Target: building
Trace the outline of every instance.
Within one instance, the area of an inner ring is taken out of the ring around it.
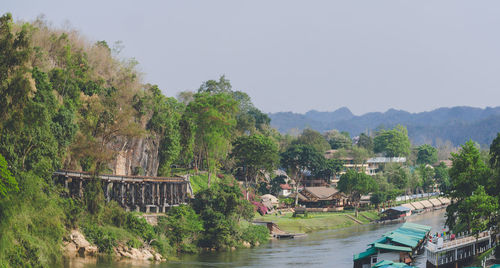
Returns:
[[[414,257],[423,246],[432,227],[428,226],[405,222],[400,228],[387,233],[382,237],[369,245],[370,247],[363,252],[353,255],[354,268],[368,268],[373,267],[382,261],[398,261],[407,264],[413,263]]]
[[[383,216],[382,216],[381,220],[390,220],[403,218],[411,215],[411,209],[407,207],[403,206],[395,206],[397,207],[393,207],[389,208],[382,212]]]
[[[299,202],[309,208],[329,208],[344,207],[347,203],[348,200],[346,195],[342,193],[333,187],[324,187],[305,187],[299,194]]]
[[[379,171],[381,166],[390,163],[397,163],[404,164],[406,161],[406,157],[375,157],[367,160],[366,163],[367,166],[365,172],[369,175],[374,175]]]
[[[280,190],[278,195],[280,196],[287,197],[292,193],[292,187],[288,184],[280,184]]]

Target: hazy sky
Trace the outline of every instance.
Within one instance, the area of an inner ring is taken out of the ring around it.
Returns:
[[[466,105],[480,107],[500,105],[500,1],[422,0],[377,0],[273,1],[204,0],[196,1],[108,1],[104,0],[52,1],[3,0],[0,9],[1,13],[12,12],[15,19],[30,20],[43,13],[54,26],[61,26],[67,20],[91,40],[105,40],[111,44],[120,39],[124,43],[123,56],[137,59],[147,82],[158,84],[167,95],[174,96],[180,91],[197,89],[202,82],[225,74],[235,89],[247,92],[259,108],[266,112],[286,111],[303,112],[312,109],[324,111],[346,106],[356,114],[393,108],[417,112],[444,106]]]

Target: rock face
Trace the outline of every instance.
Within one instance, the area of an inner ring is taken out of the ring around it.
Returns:
[[[90,256],[94,256],[98,253],[98,249],[97,247],[92,245],[88,242],[80,231],[76,230],[72,230],[69,238],[71,238],[65,244],[64,250],[68,255],[73,256],[85,257]]]
[[[115,255],[119,257],[123,257],[128,258],[134,260],[142,260],[147,261],[145,260],[154,261],[161,261],[163,260],[162,256],[158,253],[155,253],[154,250],[150,249],[143,248],[139,249],[134,248],[130,248],[126,246],[117,246],[114,250]]]
[[[148,135],[147,137],[139,138],[121,138],[115,143],[111,147],[117,154],[114,160],[110,163],[109,167],[113,170],[113,174],[120,175],[135,175],[156,176],[157,174],[159,163],[158,154],[159,142],[160,144],[159,138],[154,135]],[[137,174],[138,170],[140,174]]]

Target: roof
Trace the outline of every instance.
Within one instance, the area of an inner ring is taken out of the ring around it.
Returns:
[[[406,162],[406,157],[373,157],[375,158],[371,158],[366,161],[368,163],[402,163]]]
[[[412,267],[410,266],[409,266],[404,263],[396,263],[392,261],[384,260],[381,261],[377,263],[372,267],[377,268],[384,268],[397,267],[395,268],[402,267]]]
[[[366,258],[377,253],[377,251],[374,247],[370,247],[372,248],[369,248],[365,251],[358,254],[355,254],[353,258],[354,260],[354,261]]]
[[[433,204],[427,200],[423,200],[419,202],[426,208],[432,208],[433,206]]]
[[[402,226],[395,230],[387,233],[381,238],[377,239],[375,242],[371,243],[371,247],[365,251],[361,253],[354,255],[354,261],[365,258],[377,253],[377,249],[387,250],[392,251],[396,251],[411,252],[418,244],[428,233],[432,228],[429,226],[405,222]],[[377,267],[406,267],[404,266],[374,266]]]
[[[436,198],[431,199],[427,200],[432,203],[434,206],[441,206],[441,202]]]
[[[333,195],[339,192],[336,188],[332,187],[327,187],[321,186],[323,187],[305,187],[303,191],[305,191],[311,194],[320,199],[327,199],[331,197]]]
[[[413,249],[409,247],[397,246],[388,244],[376,243],[374,244],[374,248],[379,249],[394,251],[398,251],[411,252],[412,250]]]
[[[447,204],[449,204],[451,203],[450,199],[443,197],[441,197],[437,199],[444,205]]]
[[[279,203],[279,199],[274,196],[270,194],[265,194],[260,197],[262,201],[270,201],[272,203]]]
[[[414,207],[416,208],[414,209],[424,209],[424,206],[419,202],[411,202],[413,203],[409,203]]]
[[[401,206],[405,207],[411,210],[416,209],[408,203],[404,203],[406,204],[402,204]]]
[[[293,188],[288,184],[280,184],[281,189],[286,190],[290,190]]]
[[[392,207],[387,209],[386,211],[389,210],[393,210],[401,212],[406,212],[411,210],[410,208],[403,206],[395,206],[397,207]]]

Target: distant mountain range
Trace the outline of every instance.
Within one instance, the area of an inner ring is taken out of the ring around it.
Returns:
[[[412,143],[416,145],[426,143],[435,145],[449,140],[455,146],[462,144],[471,139],[482,145],[489,145],[500,130],[500,106],[492,108],[488,107],[484,109],[464,106],[446,108],[439,108],[429,112],[411,113],[401,110],[390,109],[384,113],[376,112],[369,113],[359,116],[354,115],[348,108],[343,107],[331,112],[321,112],[314,110],[301,114],[289,112],[270,113],[271,125],[283,133],[287,133],[306,128],[310,128],[322,132],[333,129],[349,132],[353,137],[363,132],[367,133],[382,129],[388,129],[400,124],[406,126]]]

